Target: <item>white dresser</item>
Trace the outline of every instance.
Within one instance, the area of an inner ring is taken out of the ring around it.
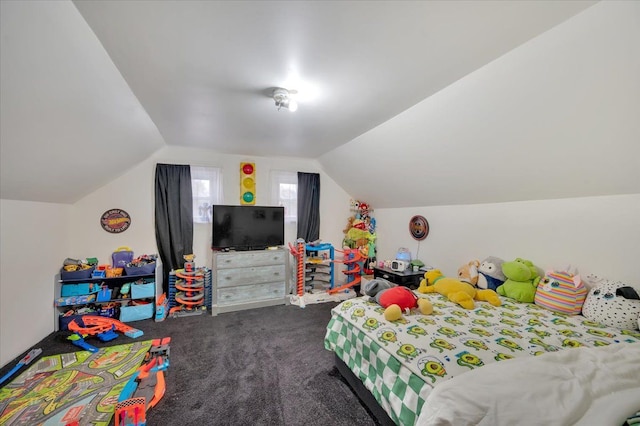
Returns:
[[[212,316],[220,313],[276,305],[288,303],[289,284],[288,275],[288,260],[287,251],[283,249],[276,250],[213,252],[213,261]]]

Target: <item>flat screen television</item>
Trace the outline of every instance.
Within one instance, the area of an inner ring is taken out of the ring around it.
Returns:
[[[284,245],[284,207],[243,205],[239,206],[229,205],[212,205],[212,250],[260,250],[270,247]]]

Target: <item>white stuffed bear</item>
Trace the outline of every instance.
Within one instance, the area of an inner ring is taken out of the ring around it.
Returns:
[[[583,316],[592,321],[601,323],[605,325],[625,330],[629,330],[640,329],[640,285],[636,284],[632,285],[617,281],[613,281],[605,279],[599,279],[592,284],[596,285],[589,292],[582,308],[582,312]]]

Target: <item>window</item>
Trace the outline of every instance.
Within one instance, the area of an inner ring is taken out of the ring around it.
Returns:
[[[297,189],[298,185],[297,178],[297,172],[281,171],[271,171],[271,200],[273,205],[284,206],[285,210],[285,223],[297,223]]]
[[[222,188],[222,177],[220,168],[209,167],[191,166],[192,197],[193,197],[193,216],[194,223],[211,223],[212,205],[221,203],[223,199]]]

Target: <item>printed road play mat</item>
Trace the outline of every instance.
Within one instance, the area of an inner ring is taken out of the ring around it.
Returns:
[[[151,346],[152,341],[142,341],[128,344],[102,348],[97,352],[82,351],[45,357],[40,359],[33,365],[10,383],[0,390],[0,425],[64,425],[71,424],[104,426],[109,425],[118,398],[129,378],[140,366]]]

